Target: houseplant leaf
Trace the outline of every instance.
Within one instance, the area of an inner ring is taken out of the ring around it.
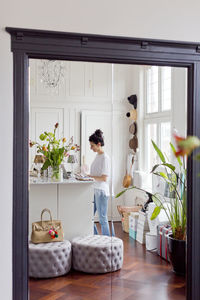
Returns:
[[[153,146],[157,153],[163,163],[166,163],[166,161],[163,153],[162,152],[154,142],[152,139],[152,142]]]
[[[180,156],[175,156],[176,150],[173,144],[170,142],[170,145],[175,157],[176,157],[180,167],[182,167],[182,162]]]
[[[51,165],[49,160],[47,159],[44,163],[41,169],[44,170],[45,170]]]
[[[159,167],[165,166],[169,168],[173,171],[175,171],[175,166],[171,164],[167,163],[162,163],[164,164],[157,164],[154,166],[153,167],[151,173],[152,173]]]
[[[152,214],[150,219],[153,220],[160,214],[161,208],[160,206],[156,206]]]
[[[126,190],[124,190],[120,192],[114,197],[117,198],[119,197],[126,192]]]

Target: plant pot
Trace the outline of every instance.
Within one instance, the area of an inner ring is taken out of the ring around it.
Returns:
[[[173,238],[172,235],[169,235],[168,244],[169,255],[170,261],[172,265],[173,270],[176,274],[185,276],[186,266],[186,241],[182,240],[178,240]]]

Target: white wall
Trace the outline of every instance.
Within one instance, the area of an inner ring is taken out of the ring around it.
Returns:
[[[96,33],[100,34],[115,35],[173,40],[195,41],[200,42],[199,28],[200,24],[199,14],[200,8],[200,2],[197,0],[185,0],[165,1],[155,0],[149,1],[143,0],[139,1],[133,0],[104,0],[100,1],[94,0],[60,0],[59,2],[43,0],[44,1],[29,1],[25,0],[13,1],[9,0],[7,1],[1,1],[0,20],[0,113],[1,143],[0,151],[1,163],[0,184],[2,205],[1,209],[0,228],[3,228],[4,234],[0,249],[1,264],[0,279],[0,294],[2,299],[7,300],[12,300],[12,267],[11,265],[12,257],[11,253],[12,249],[11,236],[12,238],[12,125],[13,121],[12,116],[13,110],[12,97],[13,93],[12,84],[12,56],[10,52],[10,36],[4,30],[5,26],[27,28],[44,29],[71,32]]]
[[[105,150],[112,159],[113,163],[113,176],[112,181],[114,196],[123,189],[122,183],[126,170],[130,172],[130,163],[127,167],[127,154],[133,152],[129,147],[129,141],[132,136],[129,132],[129,127],[132,121],[127,118],[126,114],[132,107],[126,98],[135,92],[137,88],[136,84],[138,76],[138,72],[133,71],[138,70],[137,66],[132,65],[88,63],[89,62],[72,62],[62,61],[62,75],[59,85],[55,88],[47,86],[42,80],[42,60],[31,59],[29,62],[30,72],[30,140],[39,142],[38,138],[41,133],[45,131],[52,131],[56,122],[59,122],[58,133],[60,138],[64,136],[68,139],[73,136],[75,142],[81,146],[81,161],[85,156],[85,163],[90,165],[95,156],[90,149],[88,138],[97,128],[103,129],[105,140]],[[117,210],[117,205],[124,205],[128,196],[128,192],[117,199],[109,200],[108,218],[119,221],[121,218]],[[29,150],[29,162],[31,168],[36,152],[36,146]],[[129,192],[130,198],[129,205],[134,205],[134,197]],[[75,165],[75,172],[79,171],[79,163]],[[78,163],[80,158],[77,152]]]

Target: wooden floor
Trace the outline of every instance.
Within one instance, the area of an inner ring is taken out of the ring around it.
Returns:
[[[181,300],[186,299],[185,292],[185,280],[183,277],[177,276],[173,273],[169,264],[160,258],[157,254],[146,251],[144,246],[136,242],[121,230],[121,223],[115,223],[116,236],[122,238],[124,242],[124,261],[123,268],[119,271],[101,275],[94,275],[73,271],[64,276],[52,279],[46,279],[40,280],[32,279],[29,281],[30,293],[30,300],[112,300],[170,300]]]

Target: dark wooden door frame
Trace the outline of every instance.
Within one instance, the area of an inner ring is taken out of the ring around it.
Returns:
[[[28,59],[33,58],[60,59],[64,60],[87,61],[132,64],[141,64],[164,65],[188,68],[188,134],[192,134],[200,136],[200,45],[196,43],[192,43],[131,38],[69,33],[7,27],[5,30],[11,34],[11,50],[13,53],[14,75],[14,122],[13,145],[13,300],[28,300],[28,193],[28,181],[29,113],[28,86]],[[199,170],[199,165],[193,160],[189,158],[188,167],[188,202],[187,247],[187,300],[200,300],[200,266],[199,262],[200,248],[200,241],[199,237],[200,227],[200,200],[199,202],[200,189],[199,178],[196,177]]]

